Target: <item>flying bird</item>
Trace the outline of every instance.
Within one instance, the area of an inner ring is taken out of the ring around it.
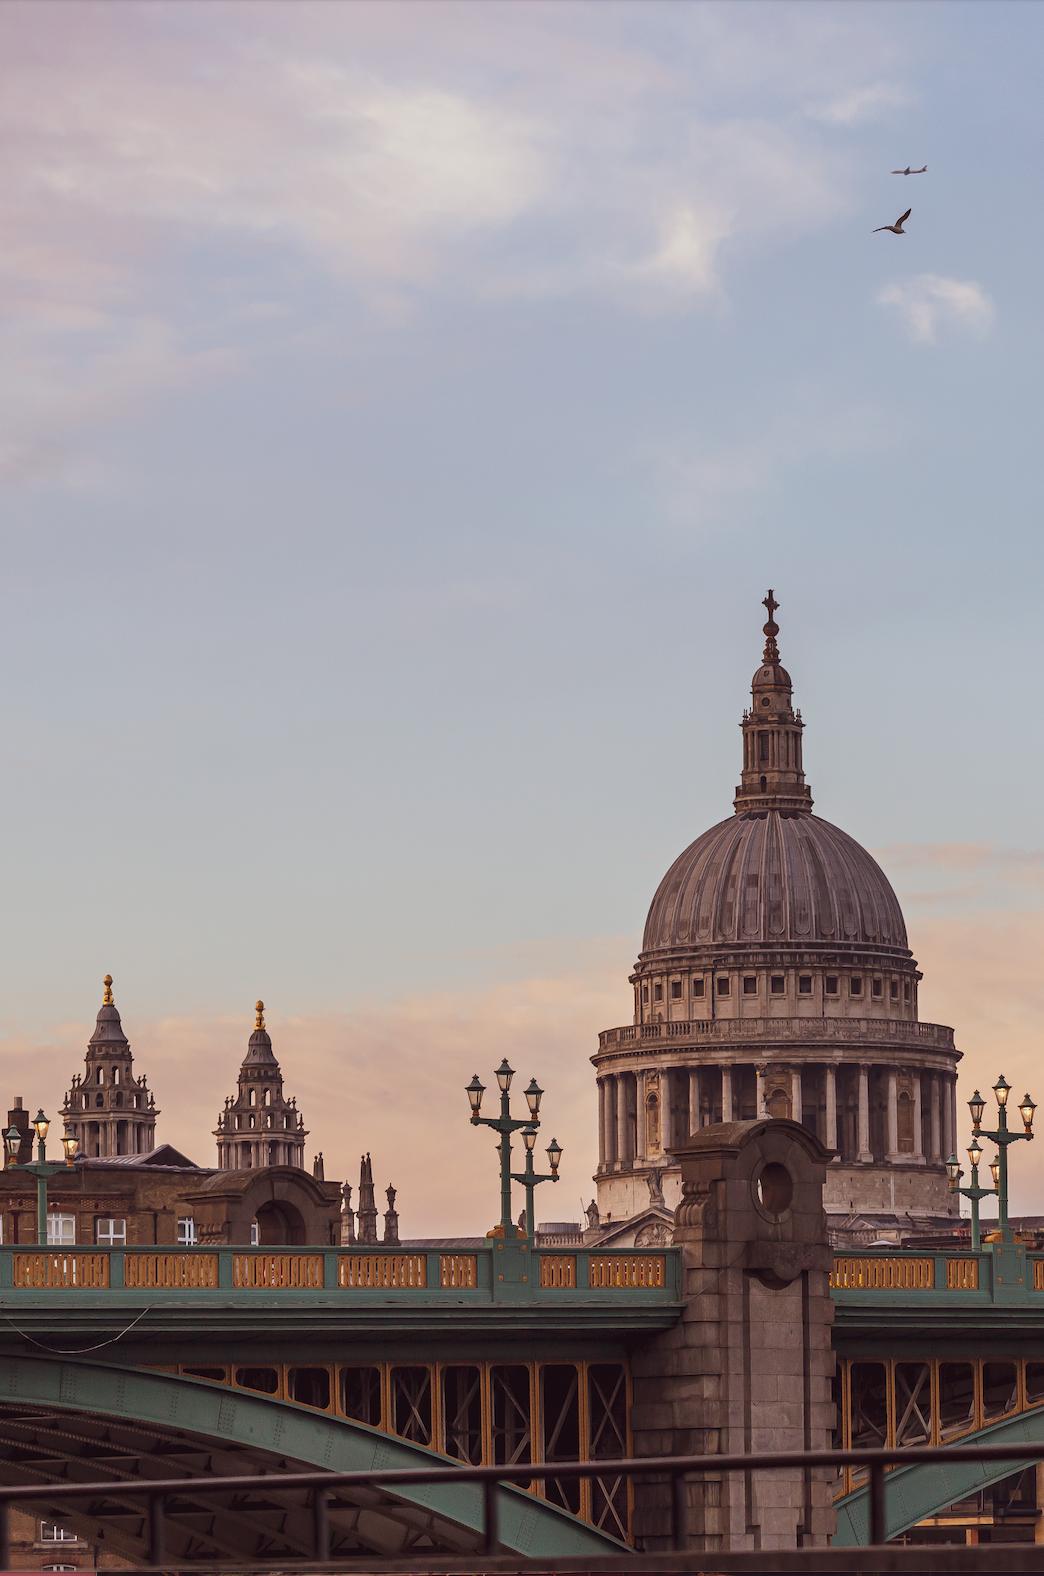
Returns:
[[[912,174],[925,173],[927,169],[927,165],[919,169],[914,169],[907,167],[902,170],[894,170],[890,173],[907,176]]]
[[[897,235],[901,235],[906,233],[903,228],[904,222],[911,216],[912,208],[906,211],[892,226],[886,226],[878,227],[871,233],[879,233],[879,231],[886,230]]]

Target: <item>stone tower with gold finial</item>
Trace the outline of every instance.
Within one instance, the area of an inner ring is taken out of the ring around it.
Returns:
[[[61,1113],[67,1131],[79,1140],[79,1153],[89,1158],[149,1153],[155,1146],[155,1125],[158,1112],[144,1075],[136,1080],[133,1071],[133,1058],[112,994],[112,976],[105,975],[103,1002],[97,1015],[96,1028],[87,1046],[85,1074],[74,1076],[71,1089],[67,1092]]]
[[[264,1020],[264,1002],[256,1002],[256,1021],[239,1074],[237,1095],[226,1099],[214,1133],[218,1147],[218,1164],[221,1169],[250,1169],[267,1166],[282,1165],[304,1169],[304,1146],[308,1134],[294,1096],[289,1101],[284,1098],[282,1076]]]

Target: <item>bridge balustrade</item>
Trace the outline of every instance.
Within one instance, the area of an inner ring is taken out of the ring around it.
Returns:
[[[0,1290],[19,1292],[88,1292],[147,1291],[288,1294],[313,1291],[410,1295],[423,1292],[430,1296],[471,1294],[479,1300],[524,1301],[542,1292],[570,1293],[579,1300],[620,1293],[632,1300],[676,1301],[679,1296],[679,1251],[670,1248],[653,1254],[541,1250],[536,1255],[538,1265],[529,1264],[525,1243],[511,1243],[503,1260],[493,1261],[506,1245],[491,1241],[472,1252],[391,1251],[354,1245],[350,1253],[339,1249],[199,1247],[164,1250],[136,1247],[47,1249],[0,1245]]]

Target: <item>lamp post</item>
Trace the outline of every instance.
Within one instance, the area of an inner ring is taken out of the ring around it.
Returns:
[[[23,1135],[13,1125],[5,1135],[4,1140],[8,1158],[7,1168],[25,1170],[37,1176],[37,1242],[40,1247],[48,1246],[47,1209],[47,1178],[73,1165],[80,1141],[67,1132],[62,1139],[65,1156],[64,1163],[47,1162],[45,1142],[50,1124],[41,1107],[33,1123],[38,1137],[37,1161],[18,1165],[17,1158]]]
[[[537,1136],[536,1126],[528,1126],[521,1132],[526,1151],[526,1169],[522,1174],[511,1173],[512,1179],[523,1185],[526,1190],[526,1236],[531,1243],[534,1238],[534,1206],[533,1195],[535,1186],[545,1181],[557,1182],[559,1180],[558,1169],[563,1151],[554,1137],[546,1151],[551,1169],[549,1174],[536,1174],[533,1169],[533,1152]]]
[[[971,1187],[963,1188],[958,1185],[960,1179],[963,1174],[955,1153],[951,1155],[946,1167],[949,1179],[950,1191],[970,1199],[972,1208],[971,1219],[971,1247],[973,1252],[979,1252],[981,1247],[979,1212],[979,1199],[996,1194],[998,1188],[981,1188],[978,1183],[978,1165],[982,1155],[981,1147],[974,1138],[968,1152],[972,1164],[971,1175]]]
[[[1032,1128],[1035,1105],[1028,1093],[1018,1107],[1024,1126],[1023,1134],[1008,1130],[1006,1110],[1010,1087],[1002,1074],[993,1088],[998,1107],[998,1125],[995,1131],[981,1131],[985,1102],[977,1089],[968,1103],[973,1125],[973,1145],[981,1157],[980,1137],[996,1143],[1000,1152],[990,1168],[995,1182],[994,1188],[980,1190],[977,1186],[977,1161],[973,1161],[972,1188],[963,1190],[955,1185],[961,1173],[950,1168],[957,1163],[953,1155],[947,1165],[951,1190],[971,1198],[973,1193],[978,1194],[973,1200],[973,1248],[978,1246],[978,1198],[994,1192],[998,1198],[998,1216],[1002,1242],[1011,1240],[1008,1218],[1008,1166],[1007,1151],[1010,1144],[1022,1140],[1033,1140]]]
[[[485,1090],[476,1073],[466,1089],[471,1107],[471,1125],[487,1125],[502,1136],[499,1147],[501,1180],[501,1226],[504,1236],[515,1235],[515,1230],[511,1217],[511,1188],[512,1174],[510,1168],[511,1147],[510,1134],[524,1128],[536,1129],[539,1125],[539,1107],[543,1092],[533,1078],[524,1093],[530,1114],[524,1119],[512,1118],[510,1111],[510,1086],[514,1073],[505,1057],[495,1075],[500,1089],[501,1105],[499,1117],[491,1118],[481,1116],[480,1112],[482,1097]],[[531,1159],[527,1167],[531,1170]]]

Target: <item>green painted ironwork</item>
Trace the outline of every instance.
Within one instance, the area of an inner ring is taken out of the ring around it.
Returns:
[[[91,1360],[60,1361],[44,1358],[0,1357],[0,1400],[16,1402],[19,1407],[78,1411],[146,1425],[159,1423],[208,1439],[267,1453],[307,1466],[336,1471],[408,1468],[424,1464],[455,1465],[438,1453],[369,1427],[291,1403],[197,1379],[138,1370],[120,1369]],[[499,1537],[507,1550],[543,1558],[595,1556],[622,1550],[621,1543],[545,1500],[508,1485],[498,1487]],[[396,1497],[476,1534],[482,1530],[482,1492],[480,1484],[402,1486]]]
[[[885,1475],[885,1505],[887,1538],[895,1538],[927,1518],[941,1513],[955,1503],[1033,1465],[1032,1457],[1024,1461],[927,1463],[896,1467]],[[1044,1443],[1044,1408],[1023,1412],[960,1438],[959,1445]],[[851,1547],[869,1542],[869,1489],[865,1485],[836,1502],[838,1521],[833,1547]]]

